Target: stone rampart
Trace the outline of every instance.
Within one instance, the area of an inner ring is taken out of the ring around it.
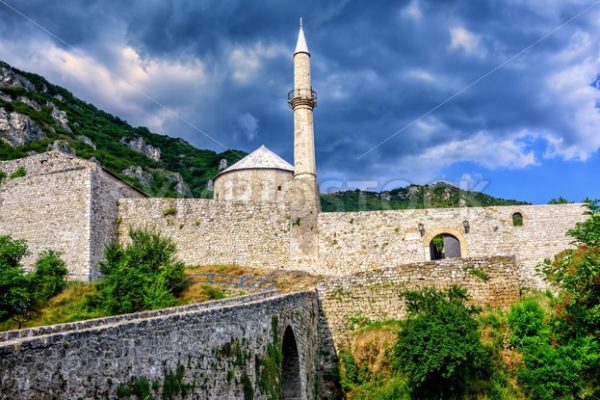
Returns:
[[[520,281],[523,286],[544,287],[543,279],[534,271],[537,264],[570,246],[571,239],[566,235],[567,230],[586,218],[582,204],[563,204],[557,205],[511,206],[383,211],[326,213],[319,214],[319,253],[320,259],[319,274],[340,275],[379,268],[394,267],[403,264],[430,260],[430,242],[434,236],[445,233],[453,235],[461,242],[461,257],[515,256],[519,270]],[[523,226],[513,226],[513,213],[520,213],[523,218]]]
[[[322,311],[329,329],[324,329],[323,332],[330,330],[334,338],[340,337],[349,327],[351,317],[373,320],[402,319],[405,315],[405,303],[401,296],[404,291],[427,287],[442,289],[455,285],[464,286],[475,305],[507,306],[519,298],[519,285],[517,268],[513,257],[491,257],[485,258],[449,259],[402,265],[397,267],[389,267],[372,271],[365,271],[341,277],[325,279],[318,288]]]
[[[21,168],[25,169],[25,176],[3,179],[0,185],[0,235],[11,235],[14,239],[26,239],[31,255],[23,262],[27,268],[32,268],[32,265],[42,252],[50,249],[60,251],[71,274],[83,280],[91,273],[95,273],[94,267],[101,257],[105,245],[116,238],[117,218],[117,199],[124,197],[144,197],[142,193],[102,169],[95,163],[76,157],[57,152],[49,152],[21,159],[8,161],[0,161],[0,170],[9,175]]]
[[[280,381],[278,376],[266,366],[282,355],[283,391],[293,391],[297,399],[313,399],[316,389],[315,374],[318,353],[317,318],[317,301],[315,292],[301,292],[287,295],[260,295],[213,303],[206,306],[195,305],[157,312],[133,314],[125,318],[111,318],[95,320],[89,326],[76,328],[48,327],[45,333],[39,330],[0,342],[0,399],[106,398],[113,399],[146,378],[156,395],[184,393],[181,398],[224,399],[246,399],[245,394],[253,393],[252,399],[268,399],[269,383]]]
[[[129,228],[146,227],[157,229],[162,233],[172,238],[177,246],[179,258],[186,263],[192,265],[223,264],[238,264],[251,267],[260,267],[281,268],[288,265],[289,255],[289,236],[290,218],[287,208],[273,203],[233,202],[198,199],[166,199],[150,198],[146,199],[123,199],[119,201],[119,239],[126,241]]]

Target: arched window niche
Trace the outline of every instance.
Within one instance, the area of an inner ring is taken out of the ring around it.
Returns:
[[[523,216],[520,212],[516,212],[512,214],[512,220],[513,226],[518,227],[524,226],[523,225]]]

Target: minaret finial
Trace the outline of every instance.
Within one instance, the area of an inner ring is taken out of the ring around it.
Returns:
[[[303,27],[303,21],[301,16],[300,19],[300,27]]]

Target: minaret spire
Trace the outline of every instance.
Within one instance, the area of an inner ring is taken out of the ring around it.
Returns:
[[[297,43],[294,53],[294,88],[288,95],[289,104],[293,111],[294,119],[294,176],[292,192],[290,196],[291,217],[295,223],[291,225],[290,238],[290,254],[292,259],[302,264],[311,265],[318,259],[318,214],[320,210],[319,192],[317,182],[314,138],[313,111],[316,105],[316,94],[312,89],[310,63],[311,59],[303,29],[302,18],[300,24]]]
[[[297,42],[296,47],[294,54],[295,55],[298,53],[306,53],[306,54],[310,55],[310,53],[308,49],[307,42],[304,34],[303,27],[302,17],[300,17],[300,24]]]

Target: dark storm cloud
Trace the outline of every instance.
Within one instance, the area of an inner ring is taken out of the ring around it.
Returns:
[[[600,71],[598,9],[592,9],[449,102],[358,160],[369,150],[591,4],[583,1],[415,1],[312,1],[284,4],[280,1],[80,1],[9,1],[14,7],[72,45],[85,51],[95,62],[89,61],[0,3],[0,57],[18,66],[44,75],[107,110],[170,135],[184,137],[197,146],[221,150],[219,145],[189,125],[197,127],[227,146],[249,151],[264,143],[292,161],[292,121],[285,97],[292,84],[292,51],[296,37],[298,16],[303,16],[313,63],[313,84],[320,96],[315,114],[319,172],[355,179],[382,177],[422,181],[435,178],[441,169],[456,162],[469,161],[491,168],[521,168],[544,161],[544,157],[585,158],[600,147],[598,136],[597,91],[589,85]],[[131,87],[110,76],[111,71],[183,117],[179,119]],[[541,140],[545,147],[532,149],[530,143]]]

